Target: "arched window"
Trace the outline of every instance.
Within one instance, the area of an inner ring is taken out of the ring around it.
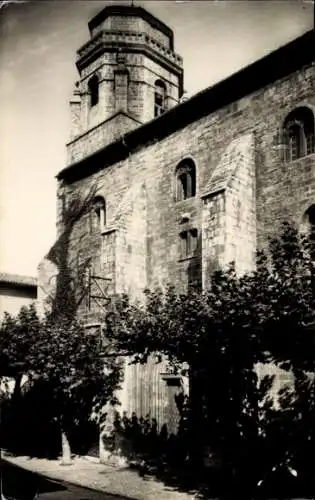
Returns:
[[[182,161],[178,166],[176,170],[176,193],[175,197],[176,201],[181,201],[196,195],[196,170],[194,162],[190,159]]]
[[[93,208],[90,215],[91,215],[91,232],[101,231],[105,226],[106,224],[106,206],[104,198],[100,196],[96,196],[93,203]]]
[[[314,153],[315,149],[314,130],[314,116],[312,110],[306,107],[299,107],[292,111],[287,117],[284,123],[284,138],[287,151],[286,157],[288,161],[292,161],[310,154]]]
[[[97,75],[93,75],[90,79],[88,83],[88,88],[90,96],[90,106],[92,107],[98,104],[99,100],[99,79]]]
[[[161,80],[157,80],[155,83],[154,105],[154,115],[155,117],[159,116],[165,112],[166,110],[166,87],[165,83]]]

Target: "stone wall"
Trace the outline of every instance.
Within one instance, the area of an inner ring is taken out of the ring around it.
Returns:
[[[290,215],[297,223],[315,199],[315,154],[290,163],[284,162],[279,153],[279,131],[287,114],[297,106],[307,105],[315,109],[314,82],[314,67],[310,66],[270,85],[181,129],[160,141],[138,149],[127,158],[71,185],[71,190],[86,189],[96,183],[100,195],[105,196],[107,211],[107,229],[115,228],[115,237],[112,264],[114,278],[119,290],[128,290],[135,296],[143,285],[151,288],[172,283],[178,287],[187,287],[191,270],[198,272],[198,255],[182,260],[179,245],[183,214],[189,213],[189,226],[198,230],[202,240],[202,252],[208,261],[203,259],[204,284],[209,263],[225,263],[232,258],[237,258],[240,273],[252,268],[255,245],[264,246],[269,235],[276,233],[282,219]],[[162,368],[155,366],[148,372],[135,366],[128,380],[133,380],[125,391],[127,401],[138,401],[136,408],[143,413],[148,407],[148,398],[155,401],[155,412],[163,417],[165,410],[160,382],[152,383],[153,377],[159,378]],[[187,157],[192,158],[196,166],[197,175],[196,196],[179,202],[175,201],[175,170],[180,161]],[[222,176],[224,187],[215,191],[215,196],[206,196],[208,187],[223,163],[231,144],[235,152],[225,164]],[[139,389],[141,380],[150,385],[151,395],[143,394]],[[87,229],[83,222],[76,227],[78,242]],[[81,141],[81,155],[88,155],[91,147]],[[77,244],[71,248],[75,255],[80,248]],[[145,183],[145,202],[140,192]],[[102,259],[103,251],[95,256]]]
[[[50,310],[52,300],[55,295],[56,287],[56,282],[58,274],[58,269],[56,265],[47,258],[43,258],[39,264],[37,270],[38,281],[37,300],[37,308],[40,315],[43,316],[45,312]]]
[[[117,230],[115,257],[116,257],[115,288],[116,293],[127,293],[132,300],[143,301],[143,291],[147,286],[146,247],[147,233],[147,196],[145,183],[139,178],[134,180],[131,186],[125,194],[117,210],[114,224]],[[150,415],[161,423],[165,417],[166,393],[167,389],[165,382],[161,379],[160,374],[165,371],[165,363],[156,363],[154,359],[150,359],[145,365],[129,364],[130,360],[126,358],[124,372],[124,383],[118,397],[121,403],[120,412],[126,411],[129,416],[134,412],[139,416]]]
[[[228,145],[216,167],[205,189],[202,214],[202,257],[203,287],[205,288],[213,270],[233,262],[235,263],[236,272],[240,274],[253,269],[255,265],[256,239],[256,216],[254,135],[250,133],[239,136]]]
[[[120,16],[111,15],[101,23],[93,30],[92,34],[93,36],[101,30],[116,31],[144,32],[155,39],[164,46],[168,48],[170,47],[170,41],[168,36],[152,26],[145,20],[137,16],[126,16],[118,15]]]
[[[126,191],[138,178],[145,179],[147,194],[147,212],[146,269],[148,286],[164,285],[169,281],[180,284],[190,263],[179,258],[179,234],[181,230],[180,218],[182,213],[189,212],[191,217],[191,224],[201,231],[202,195],[227,146],[238,136],[250,133],[255,133],[254,155],[255,159],[257,231],[258,246],[262,246],[268,235],[277,230],[280,221],[288,214],[299,221],[307,207],[313,203],[315,191],[314,168],[315,155],[311,155],[291,163],[285,163],[281,160],[278,149],[278,132],[286,115],[295,107],[304,104],[315,107],[315,99],[313,90],[314,78],[314,67],[302,69],[301,74],[294,74],[239,101],[234,108],[234,112],[230,113],[228,108],[220,110],[193,123],[156,144],[152,144],[130,155],[128,159],[110,167],[76,183],[75,187],[98,184],[107,204],[109,221],[120,205]],[[192,157],[195,161],[197,173],[197,188],[196,197],[179,202],[174,201],[175,168],[184,157]],[[251,211],[254,219],[254,207]],[[232,212],[238,207],[231,207]],[[242,189],[247,189],[244,184]]]
[[[98,125],[90,129],[84,134],[82,134],[69,143],[67,147],[67,163],[70,164],[81,160],[86,157],[87,154],[91,154],[109,144],[125,134],[127,132],[139,126],[140,123],[123,113],[117,113]]]
[[[255,267],[257,243],[256,238],[256,189],[255,166],[255,157],[254,152],[255,142],[253,133],[239,137],[239,147],[237,160],[235,160],[235,169],[231,176],[227,185],[226,194],[226,262],[234,261],[237,274],[241,274],[252,271]]]
[[[146,264],[147,213],[146,186],[136,179],[127,193],[118,208],[115,223],[117,230],[116,255],[117,268],[116,266],[116,293],[127,293],[133,300],[140,299],[143,291],[147,285]]]

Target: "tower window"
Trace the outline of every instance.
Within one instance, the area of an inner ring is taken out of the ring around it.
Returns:
[[[306,156],[315,152],[314,127],[314,116],[312,111],[306,107],[300,107],[292,111],[287,117],[284,123],[284,139],[286,147],[286,158],[289,162]]]
[[[180,235],[180,254],[181,258],[186,258],[195,256],[196,254],[197,249],[198,245],[198,233],[197,229],[189,229],[191,230],[183,231]]]
[[[90,106],[92,107],[98,104],[99,100],[99,79],[97,75],[93,75],[90,79],[88,83],[88,87],[90,96]]]
[[[106,223],[106,206],[104,198],[100,196],[98,196],[94,199],[93,208],[90,214],[91,230],[91,232],[95,232],[100,231],[105,227]]]
[[[155,117],[159,116],[165,112],[166,110],[166,86],[164,82],[158,79],[155,83],[154,105],[154,115]]]
[[[176,201],[181,201],[196,195],[196,170],[195,165],[193,161],[188,159],[181,162],[178,166],[176,170],[176,196],[175,194]]]

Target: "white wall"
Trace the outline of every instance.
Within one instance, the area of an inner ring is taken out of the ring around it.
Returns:
[[[27,306],[36,301],[33,290],[30,291],[28,288],[24,289],[21,289],[13,285],[9,286],[1,286],[0,291],[0,322],[2,319],[5,311],[13,315],[17,314],[22,306]]]

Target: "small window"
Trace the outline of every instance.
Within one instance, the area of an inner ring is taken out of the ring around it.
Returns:
[[[155,117],[159,116],[165,112],[166,110],[166,86],[164,82],[158,79],[155,83],[154,105],[154,115]]]
[[[105,227],[106,223],[106,206],[104,198],[100,196],[99,196],[94,199],[93,208],[90,214],[90,219],[91,233],[95,232],[100,231]]]
[[[194,162],[191,160],[185,160],[176,168],[176,193],[175,197],[176,201],[180,201],[196,196],[196,171]]]
[[[198,233],[197,229],[189,229],[191,230],[183,231],[180,235],[180,254],[181,258],[186,258],[195,256],[198,248]]]
[[[99,100],[99,80],[97,76],[98,75],[95,75],[91,77],[88,83],[88,87],[90,96],[90,106],[92,107],[98,104]]]
[[[292,111],[287,117],[284,123],[284,140],[286,148],[286,157],[287,161],[292,161],[306,156],[315,152],[314,129],[314,116],[312,111],[306,107],[300,107]]]

